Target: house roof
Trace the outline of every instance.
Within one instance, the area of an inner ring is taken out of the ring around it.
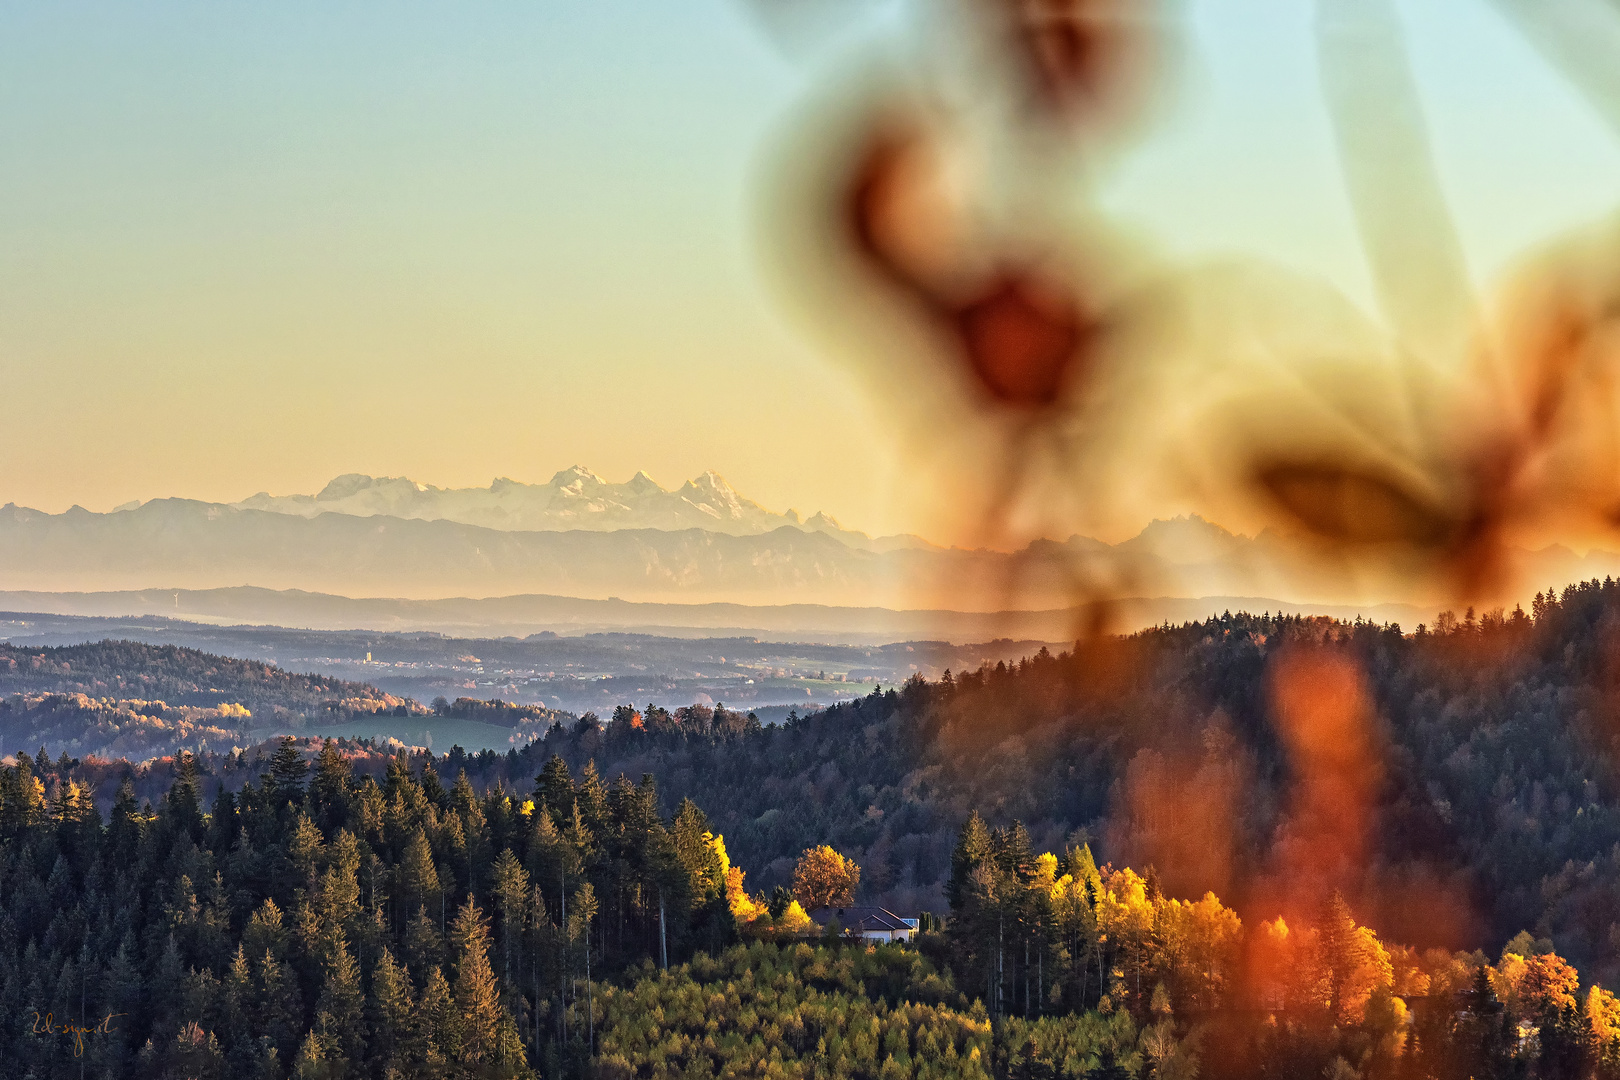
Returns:
[[[864,932],[905,931],[913,929],[902,919],[886,909],[875,906],[846,906],[842,907],[820,907],[808,913],[810,919],[818,925],[824,926],[835,919],[844,930]]]

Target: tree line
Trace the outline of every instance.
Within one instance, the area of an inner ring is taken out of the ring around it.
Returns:
[[[213,1077],[508,1077],[584,1075],[597,1035],[592,1000],[598,981],[639,961],[679,964],[699,949],[720,950],[737,938],[730,897],[742,883],[700,809],[686,801],[666,820],[652,779],[605,781],[589,766],[576,778],[559,758],[550,760],[525,790],[474,791],[464,771],[448,786],[425,760],[416,771],[405,753],[390,759],[383,780],[353,775],[349,760],[328,742],[310,763],[287,738],[254,781],[205,805],[195,760],[182,755],[161,801],[140,803],[126,780],[105,819],[78,781],[46,771],[27,753],[0,773],[0,1053],[18,1076]]]
[[[958,836],[950,886],[951,917],[944,934],[922,939],[925,952],[937,957],[964,990],[971,987],[996,1032],[998,1076],[1112,1075],[1246,1077],[1250,1076],[1400,1078],[1537,1077],[1584,1080],[1620,1078],[1620,1002],[1611,991],[1582,979],[1550,942],[1522,931],[1504,945],[1493,964],[1481,950],[1420,949],[1389,941],[1359,922],[1341,894],[1331,893],[1312,911],[1290,921],[1280,915],[1248,925],[1211,892],[1194,901],[1165,895],[1154,871],[1098,866],[1088,846],[1036,855],[1021,824],[991,830],[974,814]],[[1089,1015],[1093,1040],[1079,1056],[1063,1047],[1065,1025]],[[1096,1041],[1123,1014],[1133,1039],[1109,1043],[1112,1063],[1103,1063]],[[1023,1050],[998,1048],[1029,1037]]]

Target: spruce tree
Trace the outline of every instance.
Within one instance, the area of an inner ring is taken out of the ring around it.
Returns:
[[[302,1041],[293,1062],[293,1080],[327,1080],[329,1069],[321,1040],[312,1028]]]
[[[386,1075],[390,1069],[400,1073],[411,1049],[413,1004],[408,976],[391,951],[384,947],[379,955],[373,975],[371,994],[367,1002],[368,1024],[370,1035],[370,1060],[377,1075]]]
[[[430,759],[423,764],[420,782],[420,787],[423,795],[427,802],[437,808],[442,809],[448,806],[448,795],[441,783],[437,773]]]
[[[431,1069],[436,1066],[442,1071],[445,1063],[459,1061],[462,1054],[460,1031],[460,1018],[452,992],[441,968],[433,967],[429,972],[415,1012],[418,1038],[423,1049],[423,1062]]]
[[[488,959],[488,930],[482,911],[470,896],[460,909],[450,932],[456,974],[454,994],[459,1015],[462,1051],[467,1061],[476,1065],[493,1060],[496,1051],[501,1005],[495,978]]]
[[[560,823],[572,820],[575,798],[573,781],[566,762],[559,755],[553,755],[545,764],[536,779],[535,797],[537,805],[549,810],[554,821]]]
[[[308,767],[296,748],[296,739],[284,735],[270,761],[267,771],[263,775],[263,791],[271,809],[278,809],[292,803],[301,797]]]
[[[267,951],[259,962],[258,999],[256,1034],[267,1036],[277,1048],[283,1061],[289,1061],[297,1051],[299,1034],[302,1029],[303,1007],[296,978],[290,965],[277,960]]]
[[[405,848],[398,870],[400,896],[407,912],[423,907],[437,908],[441,898],[442,884],[436,869],[433,854],[424,829],[418,826]]]
[[[239,942],[222,982],[222,992],[223,1006],[220,1025],[227,1031],[234,1033],[246,1030],[253,1007],[253,986],[251,970],[244,946]]]
[[[365,1038],[363,1009],[364,1001],[359,968],[350,950],[340,942],[328,963],[321,992],[316,1005],[317,1015],[322,1017],[322,1036],[327,1045],[349,1062],[358,1063],[364,1060]]]
[[[672,839],[677,858],[691,878],[694,904],[724,894],[725,882],[718,855],[710,841],[712,834],[707,816],[691,799],[682,799],[671,827]]]
[[[609,820],[607,790],[600,776],[594,760],[589,760],[582,772],[575,789],[575,805],[593,835],[601,835],[607,827]]]
[[[497,859],[492,870],[492,894],[500,921],[502,953],[502,976],[509,984],[512,978],[513,943],[521,939],[526,907],[530,892],[530,876],[509,848],[505,848]]]
[[[327,738],[315,758],[314,771],[308,790],[308,806],[315,821],[323,831],[329,834],[349,823],[351,792],[350,787],[351,767],[348,759],[337,750],[334,740]]]
[[[445,960],[443,938],[438,930],[436,921],[427,912],[425,906],[419,906],[416,915],[409,921],[403,940],[404,955],[411,972],[420,980],[425,980],[429,971],[438,967]]]

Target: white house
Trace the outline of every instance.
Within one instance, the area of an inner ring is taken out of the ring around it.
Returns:
[[[918,919],[904,919],[883,908],[874,906],[845,906],[841,907],[822,907],[808,912],[809,918],[823,932],[829,923],[835,922],[844,934],[878,942],[908,941],[918,929]]]

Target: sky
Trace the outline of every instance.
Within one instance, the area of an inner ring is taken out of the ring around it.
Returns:
[[[867,532],[928,531],[880,401],[808,335],[763,267],[760,181],[798,113],[875,38],[896,33],[905,15],[867,15],[825,41],[783,47],[740,0],[548,0],[544,3],[142,3],[0,3],[0,499],[51,511],[172,495],[215,500],[315,491],[340,472],[401,475],[440,486],[486,485],[497,475],[538,482],[577,462],[617,482],[643,469],[669,487],[711,468],[767,508],[825,512]],[[1295,0],[1188,0],[1192,47],[1176,103],[1157,132],[1111,178],[1106,205],[1187,258],[1237,251],[1325,277],[1363,303],[1371,295],[1317,93],[1308,5]],[[1620,205],[1620,150],[1591,110],[1480,0],[1409,0],[1401,5],[1443,181],[1476,276],[1485,281],[1529,244]]]

